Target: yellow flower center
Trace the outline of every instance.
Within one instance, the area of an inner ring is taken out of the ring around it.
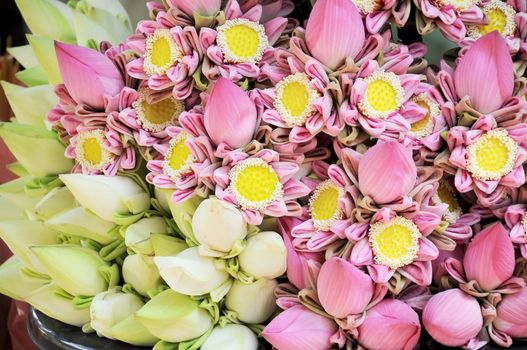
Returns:
[[[230,188],[242,208],[245,209],[264,210],[268,205],[282,197],[282,187],[277,174],[271,166],[259,158],[251,158],[243,161],[232,168],[229,175],[231,181]]]
[[[437,3],[439,7],[448,6],[452,6],[458,13],[462,12],[472,6],[477,4],[480,0],[438,0]]]
[[[471,173],[473,177],[479,180],[498,180],[512,171],[518,150],[518,145],[513,139],[509,137],[506,130],[502,129],[496,129],[488,132],[467,147],[468,154],[467,165],[467,170]]]
[[[255,63],[259,61],[268,45],[268,41],[264,28],[261,24],[241,18],[228,20],[222,25],[217,28],[217,41],[218,45],[222,51],[226,62],[234,63],[249,62]]]
[[[486,25],[477,26],[468,26],[468,35],[474,38],[478,38],[492,31],[496,30],[504,37],[506,37],[514,34],[516,27],[515,18],[516,12],[513,7],[506,3],[499,0],[493,0],[483,7],[483,11],[490,22]]]
[[[182,132],[175,137],[171,139],[169,148],[165,155],[163,163],[163,170],[175,183],[181,176],[181,175],[190,170],[190,166],[194,160],[190,150],[185,143],[190,136],[183,132]]]
[[[104,147],[104,130],[96,129],[94,130],[80,132],[76,137],[76,145],[75,150],[76,156],[76,160],[82,167],[90,172],[102,169],[106,164],[112,160],[114,156]]]
[[[382,2],[378,0],[353,0],[353,2],[359,11],[364,15],[366,15],[373,12],[381,9],[382,7]]]
[[[343,190],[330,180],[326,180],[318,185],[315,190],[309,201],[309,209],[316,229],[320,231],[328,231],[336,220],[340,220],[342,217],[342,213],[339,208],[338,201],[342,194]]]
[[[430,99],[427,93],[422,93],[412,99],[412,101],[421,107],[428,111],[426,115],[423,119],[411,124],[411,129],[409,133],[418,140],[420,140],[432,134],[434,127],[434,118],[440,114],[440,110],[439,105]]]
[[[309,79],[307,75],[303,73],[296,73],[296,74],[288,76],[281,80],[276,86],[276,95],[274,105],[284,121],[290,127],[305,125],[306,118],[316,112],[311,103],[319,96],[318,92],[309,86]]]
[[[443,215],[444,220],[450,223],[454,223],[461,216],[462,212],[461,206],[459,204],[454,191],[452,187],[445,180],[441,180],[439,184],[438,190],[432,197],[432,202],[436,205],[447,204],[448,208]]]
[[[156,29],[153,35],[147,38],[146,43],[146,50],[144,60],[144,70],[148,75],[159,74],[161,75],[166,73],[174,64],[180,61],[183,56],[182,50],[178,47],[168,29]]]
[[[359,108],[363,114],[370,118],[379,118],[384,119],[394,112],[402,105],[404,97],[404,91],[402,87],[398,76],[391,72],[376,71],[371,75],[363,80],[367,85],[366,91],[364,96],[359,103]]]
[[[139,90],[139,96],[133,106],[135,109],[138,124],[142,125],[143,129],[152,132],[158,132],[162,131],[167,127],[174,124],[180,114],[184,111],[185,107],[184,103],[171,97],[151,104],[147,101],[147,94],[148,89]]]
[[[375,263],[387,266],[394,269],[407,265],[413,262],[417,255],[419,247],[419,239],[421,235],[416,225],[410,220],[403,217],[398,216],[386,223],[380,222],[371,225],[369,232],[369,240],[375,256]]]

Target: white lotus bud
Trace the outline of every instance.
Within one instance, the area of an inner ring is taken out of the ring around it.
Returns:
[[[147,255],[153,255],[154,251],[150,240],[150,236],[155,233],[168,233],[168,226],[163,217],[151,217],[142,219],[126,228],[125,235],[125,245],[133,250],[133,251]]]
[[[241,213],[236,207],[231,204],[216,198],[209,198],[200,203],[192,219],[192,226],[195,238],[199,243],[217,251],[224,252],[229,252],[236,241],[244,239],[247,234],[247,224]]]
[[[65,187],[56,187],[46,194],[36,205],[34,209],[35,215],[41,220],[45,220],[65,210],[75,207],[76,203],[75,199],[69,190]]]
[[[37,289],[50,282],[49,279],[38,278],[35,276],[28,276],[21,271],[24,267],[23,263],[15,256],[12,256],[0,266],[0,293],[14,299],[22,301],[30,294]]]
[[[241,269],[258,279],[263,278],[272,279],[281,276],[286,270],[286,248],[282,238],[277,232],[265,231],[251,237],[247,241],[247,247],[238,255]]]
[[[219,287],[229,279],[229,274],[222,270],[217,269],[212,258],[199,255],[198,247],[193,247],[185,250],[174,257],[154,257],[154,261],[159,269],[161,276],[168,285],[174,290],[180,293],[191,296],[203,295],[209,293]]]
[[[157,288],[162,282],[162,280],[156,265],[153,262],[152,258],[141,254],[134,254],[126,257],[123,263],[122,272],[124,281],[129,284],[139,293],[146,296],[148,291],[157,289]]]
[[[224,327],[216,326],[201,347],[200,350],[257,350],[258,346],[258,341],[255,335],[248,327],[237,324],[228,324]]]
[[[227,308],[237,313],[239,320],[245,323],[254,324],[262,323],[268,319],[276,309],[276,299],[274,293],[277,284],[276,280],[270,280],[263,278],[251,284],[245,284],[239,281],[234,282],[226,297],[226,304]]]

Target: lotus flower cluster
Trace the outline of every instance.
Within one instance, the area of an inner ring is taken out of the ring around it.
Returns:
[[[411,350],[431,343],[477,350],[490,342],[509,348],[515,339],[527,338],[527,205],[525,169],[527,161],[526,42],[526,6],[524,1],[317,0],[307,12],[290,0],[171,0],[147,3],[149,18],[139,22],[133,34],[127,14],[117,0],[61,2],[42,0],[16,0],[30,30],[29,45],[9,49],[26,69],[17,76],[27,87],[2,82],[16,119],[0,125],[0,136],[18,161],[8,167],[19,178],[0,186],[0,237],[15,255],[0,267],[0,293],[28,303],[44,314],[98,336],[155,349],[254,350],[271,346],[277,350],[342,349]],[[435,29],[459,45],[452,60],[428,65],[427,46],[417,39]]]

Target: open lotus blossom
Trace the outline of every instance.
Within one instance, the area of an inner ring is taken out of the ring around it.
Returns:
[[[206,180],[207,174],[210,177],[216,165],[217,161],[213,153],[213,148],[210,141],[207,137],[191,134],[179,127],[174,127],[176,126],[165,129],[169,140],[166,142],[153,145],[154,149],[159,153],[153,160],[148,161],[147,168],[150,172],[146,177],[146,180],[158,188],[175,189],[171,199],[176,203],[180,202],[190,197],[196,193],[202,196],[207,196],[209,189],[213,189],[211,182]]]
[[[281,160],[279,153],[268,149],[264,149],[251,156],[239,151],[233,151],[227,154],[219,168],[213,171],[213,179],[216,186],[216,197],[235,205],[241,209],[248,223],[258,225],[262,222],[264,214],[275,217],[297,215],[301,212],[301,208],[296,199],[306,196],[311,191],[308,187],[292,177],[299,169],[299,165],[290,161]]]
[[[283,17],[276,17],[271,19],[264,17],[263,6],[252,1],[252,6],[241,6],[237,0],[232,0],[227,2],[223,12],[224,16],[215,28],[201,28],[199,39],[205,55],[202,71],[206,78],[212,81],[222,76],[235,82],[245,79],[255,80],[260,74],[260,65],[265,56],[270,55],[274,49],[273,45],[279,38],[287,26],[287,19]]]
[[[527,206],[523,204],[517,204],[507,207],[505,214],[504,219],[507,226],[510,231],[510,236],[513,243],[519,247],[522,257],[527,258],[527,220],[526,218]]]
[[[121,136],[113,130],[108,128],[102,129],[87,129],[79,131],[76,135],[71,138],[70,143],[65,152],[66,157],[74,159],[76,163],[71,172],[81,172],[87,174],[103,174],[107,176],[113,176],[119,171],[132,170],[136,164],[136,157],[135,150],[129,142],[123,143]]]
[[[195,84],[193,76],[202,60],[203,50],[200,45],[196,28],[189,26],[182,27],[177,25],[171,16],[167,15],[166,11],[160,10],[155,19],[142,21],[137,26],[136,33],[128,38],[128,46],[139,56],[127,65],[127,73],[132,77],[146,81],[149,88],[158,91],[166,96],[171,92],[176,99],[183,100],[190,96],[193,91]]]
[[[483,22],[485,15],[482,9],[478,6],[479,0],[465,0],[461,1],[445,0],[436,1],[428,0],[413,0],[418,10],[416,14],[416,22],[419,33],[423,35],[431,32],[438,27],[444,36],[450,40],[456,42],[460,42],[466,35],[468,30],[467,27],[471,25],[477,25]]]
[[[354,0],[353,2],[361,14],[361,15],[365,17],[365,26],[369,33],[374,34],[379,32],[384,28],[387,23],[392,23],[399,27],[403,27],[406,23],[410,16],[411,6],[411,0],[389,0],[385,1],[361,0]]]

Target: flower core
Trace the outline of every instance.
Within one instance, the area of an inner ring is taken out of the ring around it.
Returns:
[[[274,106],[279,113],[283,120],[289,127],[300,126],[304,125],[307,118],[315,112],[315,109],[312,105],[313,101],[320,96],[318,92],[309,86],[309,77],[304,73],[295,73],[297,74],[290,75],[281,80],[276,86],[276,95],[274,103]]]
[[[421,107],[427,110],[426,116],[422,119],[418,121],[411,124],[411,129],[409,134],[414,137],[418,140],[420,140],[432,134],[434,127],[434,118],[440,114],[440,110],[439,105],[430,99],[427,93],[422,93],[412,99],[412,101]]]
[[[396,111],[404,102],[404,92],[399,77],[395,74],[391,72],[376,71],[371,75],[363,80],[367,85],[365,94],[359,103],[359,108],[363,114],[370,118],[379,118],[383,119],[388,117],[392,113]]]
[[[268,41],[264,28],[261,24],[241,18],[228,20],[222,25],[217,28],[217,43],[223,53],[226,62],[235,63],[249,62],[256,63],[261,59],[265,50],[268,46]]]
[[[506,3],[499,0],[492,0],[482,8],[489,21],[489,24],[483,25],[472,25],[467,27],[468,35],[476,39],[492,31],[496,30],[504,37],[513,35],[516,29],[516,25],[515,20],[516,12],[513,7]]]
[[[436,205],[447,204],[447,209],[443,215],[444,220],[450,223],[456,222],[462,214],[462,210],[459,204],[454,191],[452,187],[445,180],[441,180],[437,191],[432,197],[432,202]]]
[[[438,0],[437,2],[437,6],[441,8],[444,7],[453,7],[458,13],[462,12],[466,10],[470,7],[477,4],[480,0]]]
[[[383,4],[381,0],[353,0],[353,2],[359,11],[364,15],[366,15],[375,11],[377,11],[381,9]]]
[[[173,182],[176,182],[184,173],[189,171],[194,158],[189,148],[185,143],[190,136],[184,132],[182,132],[170,140],[170,144],[163,161],[163,171],[169,176]]]
[[[338,200],[343,194],[343,190],[330,180],[326,180],[318,185],[315,190],[309,201],[309,209],[316,229],[322,231],[328,231],[334,222],[342,218],[342,213],[340,209]]]
[[[136,112],[137,123],[142,126],[143,129],[152,132],[161,132],[167,127],[175,124],[175,122],[179,116],[185,109],[184,103],[171,97],[152,104],[148,102],[146,97],[147,95],[145,90],[140,90],[138,99],[134,102],[133,106]]]
[[[76,147],[75,145],[76,160],[82,167],[90,172],[100,170],[113,159],[114,155],[104,147],[105,136],[103,130],[99,129],[94,129],[96,130],[82,131],[76,137]]]
[[[182,59],[183,55],[182,51],[175,42],[169,30],[167,29],[156,29],[153,35],[149,36],[146,41],[146,50],[144,60],[144,70],[149,75],[159,74],[161,75],[166,73],[174,64]]]

